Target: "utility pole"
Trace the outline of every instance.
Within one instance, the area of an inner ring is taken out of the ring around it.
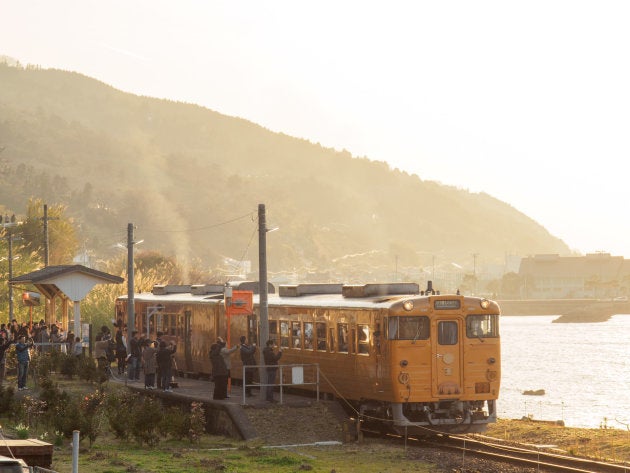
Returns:
[[[12,215],[10,219],[6,215],[3,223],[2,218],[0,214],[0,225],[6,229],[7,235],[3,238],[6,238],[8,242],[8,272],[9,288],[8,286],[9,294],[9,323],[14,317],[14,306],[13,287],[10,283],[13,277],[13,241],[17,239],[21,239],[21,237],[15,237],[12,232],[11,228],[18,225],[15,215]]]
[[[13,276],[13,234],[8,230],[9,234],[8,235],[8,268],[9,281],[11,281]],[[14,315],[14,305],[13,286],[9,283],[9,322],[13,321]]]
[[[266,235],[267,231],[266,224],[266,213],[264,204],[258,204],[259,242],[259,315],[260,319],[259,336],[259,343],[261,366],[263,363],[263,350],[269,338],[268,309],[268,294],[267,271],[266,246]],[[263,374],[261,367],[261,380],[266,379]]]
[[[128,285],[128,297],[127,304],[128,318],[127,322],[128,332],[127,338],[128,348],[128,353],[130,353],[130,341],[132,337],[131,335],[135,328],[135,310],[134,287],[134,231],[133,224],[129,223],[127,228],[128,240],[127,238],[128,261],[127,271]]]
[[[44,261],[45,267],[49,267],[49,244],[48,221],[51,220],[58,220],[58,217],[48,217],[48,207],[45,203],[43,207],[44,215],[42,219],[43,220],[44,232]]]

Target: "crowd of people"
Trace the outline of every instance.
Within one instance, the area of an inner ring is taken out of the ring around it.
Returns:
[[[172,392],[174,370],[176,369],[175,356],[177,348],[176,344],[164,339],[164,334],[158,331],[156,340],[150,340],[146,335],[134,330],[131,334],[131,338],[127,341],[127,330],[120,319],[114,326],[116,331],[113,337],[107,325],[101,328],[101,332],[97,335],[94,347],[94,356],[103,370],[109,373],[113,362],[117,364],[118,375],[122,376],[126,375],[129,382],[139,382],[143,372],[144,376],[144,387],[149,390],[160,389],[165,392]]]
[[[229,398],[228,389],[231,376],[231,355],[239,350],[242,363],[245,368],[245,395],[250,396],[256,371],[253,367],[257,365],[255,356],[256,350],[256,344],[249,344],[245,336],[240,336],[240,345],[236,345],[231,348],[227,347],[224,339],[220,336],[211,346],[209,354],[212,366],[212,375],[214,383],[213,399],[218,400]],[[278,362],[282,355],[282,349],[275,351],[275,344],[273,340],[268,340],[263,351],[266,378],[263,384],[263,393],[267,402],[275,402],[273,395],[278,366]]]
[[[175,354],[178,347],[173,342],[165,340],[163,332],[157,332],[157,340],[152,340],[135,330],[131,332],[131,338],[127,341],[127,328],[120,319],[114,324],[115,334],[106,326],[102,326],[95,338],[94,349],[94,356],[100,369],[107,375],[111,375],[112,364],[116,363],[118,376],[127,376],[128,382],[139,382],[143,372],[145,389],[160,389],[165,392],[172,392],[173,376],[176,369]],[[11,345],[15,345],[18,390],[27,390],[28,367],[30,360],[30,349],[34,347],[43,352],[55,349],[78,356],[83,356],[83,346],[79,337],[75,337],[71,331],[66,333],[60,324],[52,323],[49,328],[43,320],[31,327],[25,323],[19,324],[15,319],[9,324],[0,324],[0,386],[4,380],[6,372],[6,353]],[[228,348],[224,339],[220,336],[211,346],[209,355],[212,367],[212,376],[214,383],[213,399],[221,400],[229,397],[228,388],[231,377],[231,356],[239,350],[242,363],[245,367],[245,395],[250,395],[256,372],[256,343],[250,344],[245,336],[240,336],[240,344]],[[274,340],[269,340],[263,350],[265,380],[262,394],[268,402],[274,402],[273,395],[279,360],[282,355],[282,349],[275,351]]]
[[[9,324],[0,323],[0,386],[6,377],[6,354],[11,345],[15,345],[15,352],[17,364],[17,387],[19,391],[27,390],[28,367],[31,359],[30,349],[34,347],[43,352],[47,352],[54,348],[69,353],[73,353],[77,345],[82,353],[82,347],[72,332],[65,332],[61,324],[53,323],[48,326],[43,319],[39,323],[31,325],[24,322],[20,323],[14,318]]]

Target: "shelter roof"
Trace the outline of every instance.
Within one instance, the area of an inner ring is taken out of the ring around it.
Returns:
[[[69,277],[78,279],[88,281],[92,284],[104,284],[111,283],[118,284],[124,282],[123,278],[80,265],[60,265],[56,266],[50,266],[22,275],[13,278],[8,282],[12,286],[17,286],[26,284],[30,284],[34,286],[49,299],[59,296],[66,298],[71,294],[66,294],[61,290],[59,286],[66,282]]]

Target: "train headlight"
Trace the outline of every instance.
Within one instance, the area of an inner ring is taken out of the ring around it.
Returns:
[[[403,303],[403,307],[406,311],[410,311],[412,310],[414,306],[413,302],[414,301],[408,300]]]
[[[401,360],[400,362],[400,366],[402,367],[406,367],[408,365],[408,361],[406,360]]]
[[[490,303],[490,301],[486,299],[482,299],[480,302],[480,304],[483,309],[487,309],[489,307]]]

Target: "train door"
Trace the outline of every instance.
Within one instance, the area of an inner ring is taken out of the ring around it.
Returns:
[[[184,353],[185,365],[185,372],[193,372],[192,346],[192,336],[191,323],[192,313],[189,309],[184,311],[183,329]]]
[[[452,319],[436,319],[432,327],[433,332],[431,336],[433,353],[436,353],[433,362],[433,369],[435,382],[432,384],[433,396],[442,398],[449,397],[455,397],[463,392],[463,370],[461,365],[462,361],[461,351],[463,346],[462,341],[461,324],[459,320],[450,318]]]

